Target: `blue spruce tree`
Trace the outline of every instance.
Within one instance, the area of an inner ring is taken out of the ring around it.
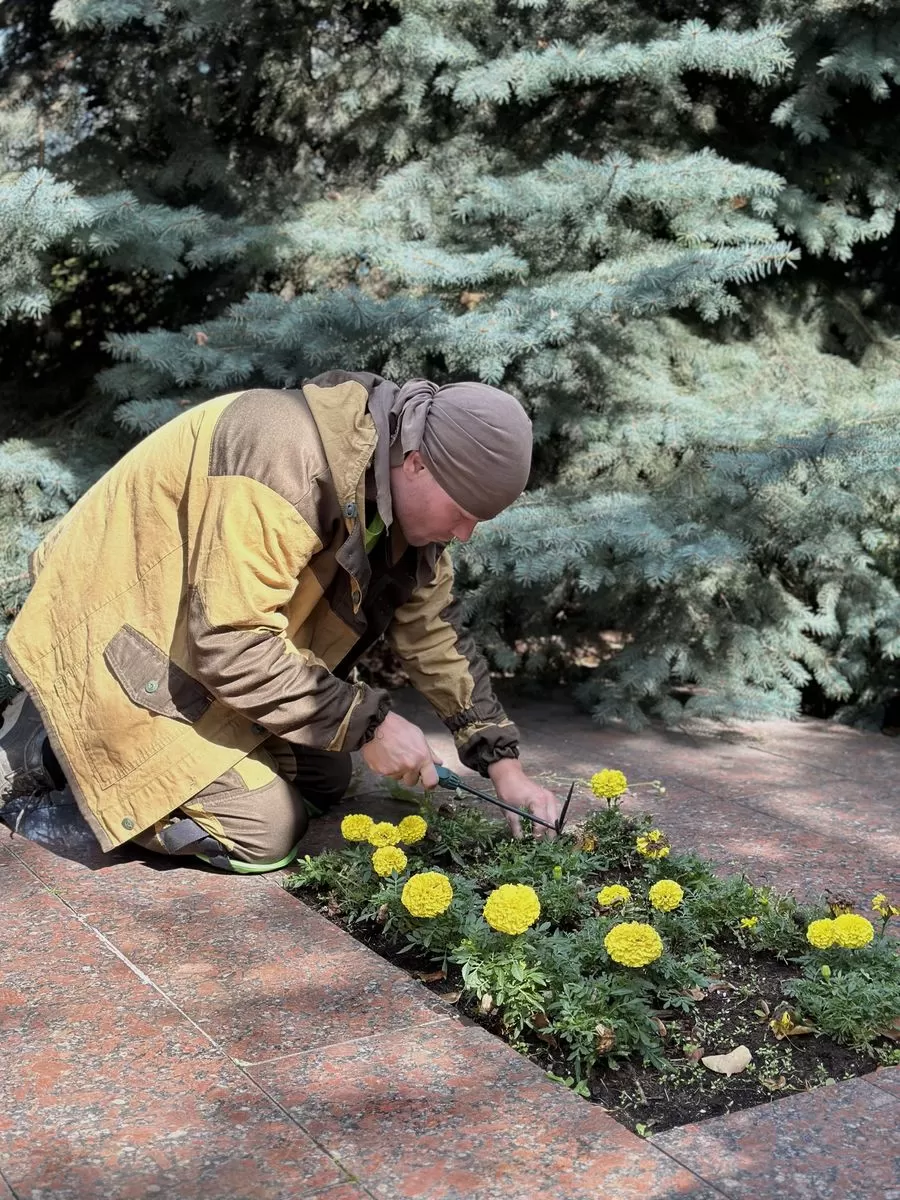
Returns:
[[[682,5],[426,0],[331,6],[215,0],[190,6],[156,0],[61,0],[45,8],[38,51],[23,53],[35,5],[5,49],[14,100],[3,111],[9,195],[38,178],[57,219],[0,199],[25,251],[0,279],[0,303],[13,323],[54,312],[53,267],[87,272],[105,284],[106,350],[114,359],[86,389],[75,432],[110,453],[212,393],[247,385],[294,386],[326,367],[375,370],[390,377],[479,378],[513,390],[533,415],[537,446],[529,494],[457,554],[472,617],[498,669],[543,685],[565,680],[600,721],[795,716],[806,709],[875,723],[898,686],[898,407],[894,229],[900,189],[892,140],[897,22],[889,4],[705,5],[703,22]],[[11,515],[8,561],[13,575],[35,527],[24,511],[24,491],[53,492],[40,443],[24,444],[32,475],[0,474]],[[77,479],[52,493],[65,505],[82,484]],[[126,304],[108,304],[139,279]]]

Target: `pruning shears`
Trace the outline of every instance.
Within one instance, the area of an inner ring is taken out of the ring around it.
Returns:
[[[568,794],[557,821],[553,823],[547,822],[528,811],[507,804],[483,792],[473,788],[463,782],[455,773],[440,765],[435,764],[439,786],[454,790],[460,789],[469,793],[508,812],[513,813],[545,827],[553,830],[557,836],[561,834],[566,815],[572,796],[575,785],[574,781],[570,786]]]

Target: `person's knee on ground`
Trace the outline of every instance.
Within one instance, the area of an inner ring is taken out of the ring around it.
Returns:
[[[219,868],[244,873],[276,869],[289,863],[296,854],[308,824],[309,816],[302,796],[297,787],[277,773],[275,761],[263,749],[258,749],[181,806],[166,819],[132,840],[144,848],[171,855],[194,855]]]

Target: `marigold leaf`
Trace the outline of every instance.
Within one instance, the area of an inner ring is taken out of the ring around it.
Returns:
[[[713,1072],[729,1076],[742,1072],[752,1061],[752,1055],[748,1047],[740,1045],[728,1053],[720,1055],[711,1055],[701,1058],[701,1063]]]

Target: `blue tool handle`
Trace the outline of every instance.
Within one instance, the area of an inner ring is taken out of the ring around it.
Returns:
[[[438,781],[439,786],[455,789],[461,786],[461,781],[456,774],[441,765],[435,764]]]

